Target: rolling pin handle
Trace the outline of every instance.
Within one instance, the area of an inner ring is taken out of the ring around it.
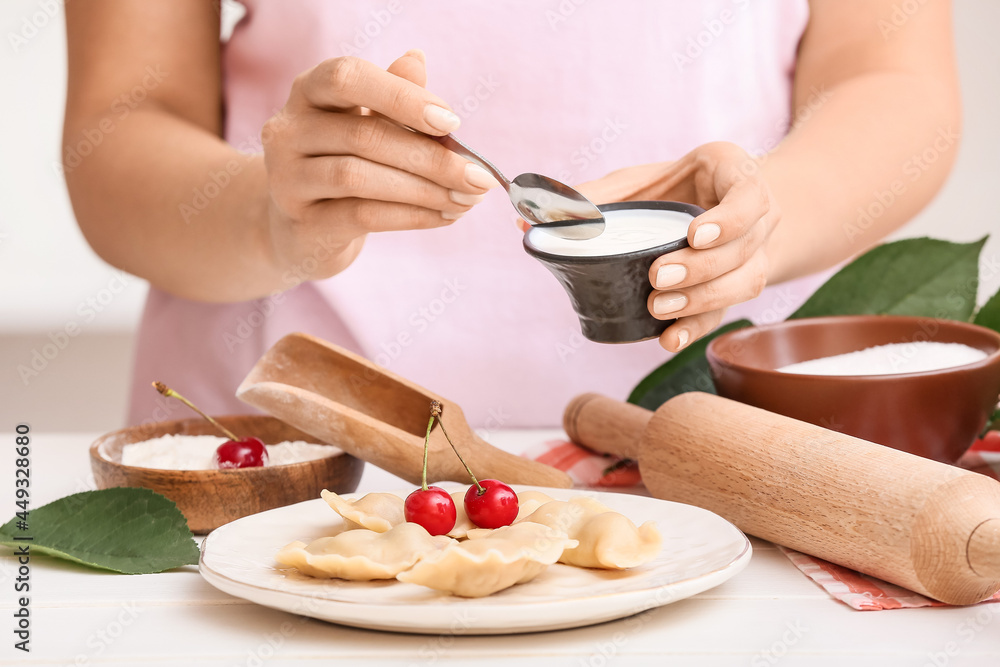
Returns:
[[[967,549],[967,554],[970,566],[975,573],[984,578],[996,580],[1000,579],[1000,519],[995,518],[986,520],[977,526],[970,537]]]
[[[589,393],[578,396],[571,401],[564,412],[564,429],[571,440],[598,452],[607,453],[627,458],[637,458],[642,436],[653,413],[641,407],[608,398],[595,393]]]

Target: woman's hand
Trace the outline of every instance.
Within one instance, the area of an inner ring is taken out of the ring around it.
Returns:
[[[355,258],[368,232],[432,228],[452,223],[479,201],[497,182],[486,172],[409,127],[431,135],[444,135],[458,128],[460,121],[444,101],[424,89],[426,71],[422,52],[411,50],[386,70],[354,57],[327,60],[295,78],[286,106],[265,123],[262,134],[270,200],[270,234],[277,264],[285,268],[316,267],[307,278],[320,279],[337,273]],[[334,252],[316,253],[317,242]]]
[[[741,148],[731,143],[717,142],[702,145],[676,161],[625,168],[577,188],[596,203],[635,200],[673,200],[695,204],[707,210],[692,221],[688,233],[689,247],[659,257],[652,264],[648,277],[654,289],[649,299],[649,311],[658,319],[677,319],[659,338],[664,349],[675,352],[716,328],[721,322],[726,308],[758,296],[767,283],[768,267],[765,244],[782,215],[760,173],[757,162]]]

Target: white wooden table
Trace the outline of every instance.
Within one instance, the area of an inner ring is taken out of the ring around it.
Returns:
[[[107,574],[41,556],[31,557],[31,653],[14,650],[14,625],[16,561],[9,551],[0,547],[0,664],[95,665],[273,666],[342,664],[359,665],[494,665],[533,664],[582,666],[627,665],[844,665],[915,666],[1000,665],[1000,604],[963,608],[935,608],[857,612],[834,600],[799,572],[769,543],[754,539],[754,556],[747,569],[722,586],[635,618],[580,629],[514,636],[417,636],[358,630],[297,617],[233,598],[209,586],[192,566],[166,573],[135,576]],[[34,507],[74,492],[93,488],[87,450],[96,434],[32,434],[32,498]],[[14,438],[8,432],[0,444],[0,522],[14,514]],[[533,442],[561,435],[555,432],[508,431],[491,434],[492,443],[515,453]],[[359,491],[409,486],[389,474],[368,465]]]

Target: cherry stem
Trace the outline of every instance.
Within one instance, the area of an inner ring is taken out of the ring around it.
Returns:
[[[156,381],[151,384],[163,396],[177,399],[193,410],[221,431],[225,436],[234,441],[238,441],[241,439],[210,416],[203,412],[187,399],[161,382]]]
[[[431,419],[438,418],[438,422],[441,427],[442,432],[445,436],[449,444],[465,468],[477,489],[477,495],[483,495],[487,490],[481,485],[469,466],[461,455],[456,447],[451,440],[446,430],[441,417],[442,413],[442,404],[435,400],[431,402]]]
[[[429,420],[424,443],[422,478],[422,482],[421,487],[423,491],[428,491],[427,476],[429,441],[429,437],[435,418],[433,411]]]

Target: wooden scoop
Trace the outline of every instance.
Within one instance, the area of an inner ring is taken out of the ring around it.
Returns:
[[[421,482],[424,438],[430,414],[431,400],[442,403],[442,419],[456,447],[479,478],[498,478],[506,483],[568,488],[572,485],[569,477],[557,469],[497,449],[473,433],[458,405],[426,390],[354,354],[314,337],[296,332],[284,337],[261,357],[237,390],[238,398],[325,442],[335,445],[355,456],[416,484]],[[429,442],[428,481],[468,481],[468,475],[435,421]]]
[[[990,597],[1000,589],[1000,483],[986,476],[920,457],[712,395],[686,392],[666,402],[655,412],[593,394],[579,396],[565,409],[564,426],[572,440],[593,449],[638,459],[643,481],[653,496],[694,505],[714,511],[747,532],[788,547],[855,569],[951,604],[971,604]]]

